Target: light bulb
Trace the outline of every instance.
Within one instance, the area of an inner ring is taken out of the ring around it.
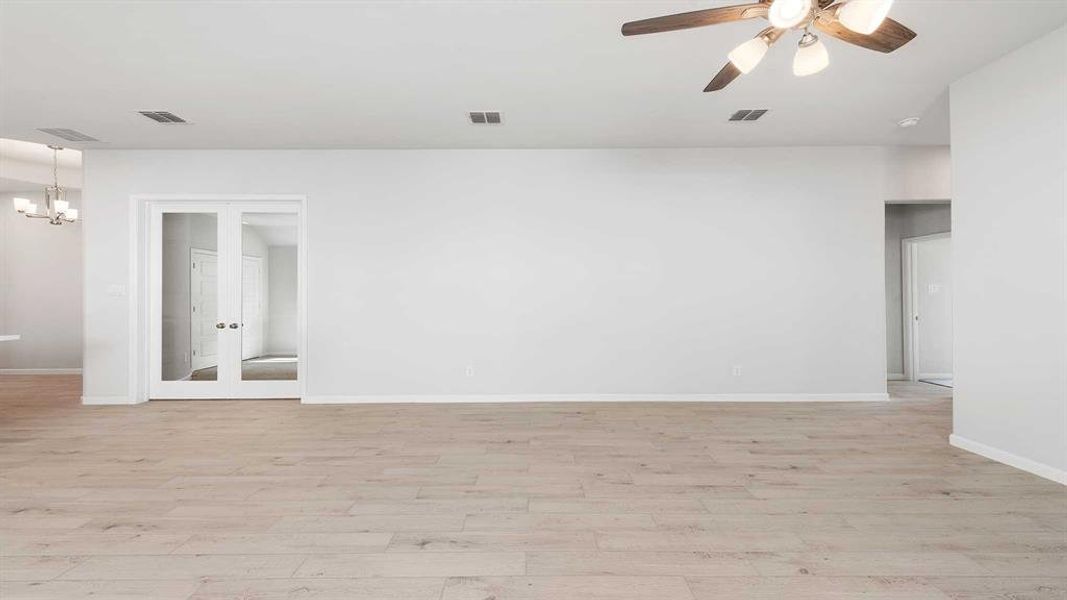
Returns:
[[[769,46],[766,40],[761,36],[749,40],[743,43],[738,46],[728,54],[728,58],[738,70],[745,74],[750,72],[761,62],[768,50]]]
[[[78,209],[69,209],[64,213],[64,217],[72,221],[78,220]]]
[[[804,21],[810,15],[812,8],[812,0],[774,0],[768,12],[768,19],[773,26],[777,28],[786,29],[794,27]]]
[[[837,15],[838,20],[847,28],[858,33],[869,35],[880,27],[892,6],[893,0],[851,0],[842,6]]]
[[[802,77],[817,73],[825,69],[829,64],[829,58],[826,48],[815,34],[806,33],[801,40],[799,48],[794,58],[793,69],[794,76]]]
[[[69,202],[64,200],[57,200],[54,202],[54,206],[57,213],[61,214],[66,212],[69,208]]]
[[[25,198],[15,197],[14,196],[13,201],[14,208],[17,212],[24,213],[31,204],[29,200]]]

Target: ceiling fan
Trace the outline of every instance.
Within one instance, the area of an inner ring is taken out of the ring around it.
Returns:
[[[771,23],[755,37],[739,45],[728,54],[729,61],[706,87],[705,92],[722,90],[741,74],[747,74],[757,66],[771,46],[790,29],[803,31],[793,63],[793,71],[796,76],[806,76],[820,72],[828,66],[829,58],[826,48],[815,33],[810,32],[812,27],[825,34],[865,48],[885,53],[893,52],[916,37],[916,32],[886,16],[894,0],[846,0],[836,3],[832,0],[762,0],[753,3],[701,10],[628,22],[622,26],[622,35],[627,36],[671,31],[764,17]]]

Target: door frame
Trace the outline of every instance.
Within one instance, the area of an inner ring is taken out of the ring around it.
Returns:
[[[902,288],[904,337],[903,342],[904,359],[903,363],[905,380],[917,382],[920,377],[917,367],[919,349],[919,337],[921,333],[921,327],[916,327],[916,313],[918,305],[918,286],[916,280],[918,276],[916,247],[921,243],[941,239],[951,239],[952,232],[934,234],[905,238],[901,238],[901,246]]]
[[[307,216],[307,196],[303,194],[202,194],[147,193],[130,195],[129,202],[130,237],[129,242],[129,277],[127,286],[115,285],[108,286],[112,295],[126,295],[128,300],[128,391],[131,403],[141,403],[150,400],[152,325],[151,306],[151,215],[155,206],[177,207],[183,204],[226,203],[240,205],[247,204],[251,210],[273,205],[276,212],[282,212],[288,204],[298,217],[298,253],[297,260],[298,282],[297,298],[298,356],[298,398],[302,400],[307,395],[306,388],[309,369],[308,353],[307,276],[308,253]]]

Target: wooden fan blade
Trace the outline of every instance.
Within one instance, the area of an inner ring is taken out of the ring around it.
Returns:
[[[726,64],[705,88],[704,92],[718,91],[724,88],[728,85],[735,79],[743,73],[731,62],[727,62]]]
[[[624,23],[621,33],[625,36],[664,32],[699,27],[766,16],[768,9],[768,5],[761,2],[756,3],[708,9],[652,18]]]
[[[731,62],[727,62],[726,64],[705,88],[704,92],[718,91],[724,88],[742,74],[740,70]],[[756,37],[765,37],[769,47],[772,46],[787,30],[770,27],[760,32]]]
[[[917,36],[915,32],[895,20],[887,18],[877,30],[868,35],[858,33],[849,29],[835,19],[829,19],[821,17],[815,20],[815,25],[820,31],[846,42],[851,43],[869,49],[885,53],[890,53],[908,43]]]

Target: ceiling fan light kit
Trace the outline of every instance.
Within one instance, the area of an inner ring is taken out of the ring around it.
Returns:
[[[804,22],[810,15],[813,7],[813,0],[774,0],[768,12],[768,19],[773,26],[777,28],[786,29],[792,28],[797,26]]]
[[[769,45],[763,36],[759,36],[741,44],[729,53],[728,57],[731,62],[744,74],[751,72],[763,59],[769,49]]]
[[[841,24],[855,32],[866,35],[871,34],[876,31],[886,18],[894,0],[851,0],[840,8],[837,17]]]
[[[915,32],[887,16],[894,0],[760,0],[754,3],[701,10],[629,22],[622,26],[624,36],[672,31],[764,17],[772,24],[755,37],[740,44],[728,54],[729,61],[705,88],[705,92],[721,90],[742,74],[748,74],[758,66],[771,46],[790,30],[802,32],[793,64],[793,73],[800,78],[823,71],[829,64],[829,55],[825,44],[811,30],[816,29],[821,33],[861,47],[885,53],[893,52],[916,37]]]
[[[813,33],[805,32],[800,41],[798,50],[794,57],[793,72],[796,77],[803,77],[817,73],[825,69],[829,64],[829,57],[825,45]]]

